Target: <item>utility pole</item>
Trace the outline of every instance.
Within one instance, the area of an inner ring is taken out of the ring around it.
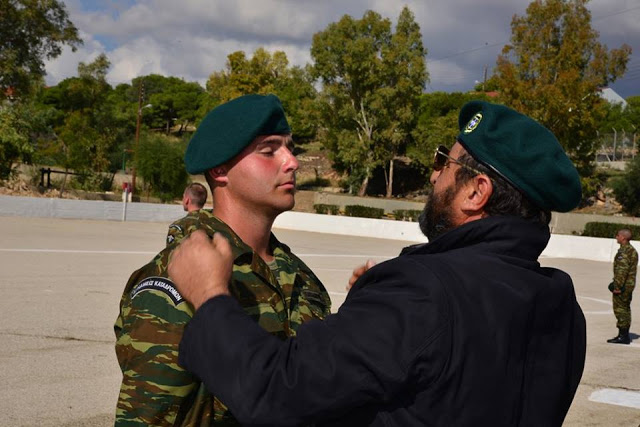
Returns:
[[[487,77],[488,66],[486,64],[484,67],[483,78],[482,91],[485,92],[486,90],[485,88]]]
[[[140,130],[141,124],[142,102],[144,91],[144,81],[141,79],[139,87],[138,100],[137,119],[135,136],[134,147],[134,157],[137,152],[138,147]],[[131,191],[135,193],[136,183],[136,163],[134,158],[132,174],[132,187]]]

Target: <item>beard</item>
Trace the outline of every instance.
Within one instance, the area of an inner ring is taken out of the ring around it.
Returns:
[[[426,205],[418,220],[420,228],[423,234],[431,241],[437,237],[455,227],[450,206],[456,194],[456,188],[450,187],[439,194],[435,194],[432,187],[427,196],[428,198]]]

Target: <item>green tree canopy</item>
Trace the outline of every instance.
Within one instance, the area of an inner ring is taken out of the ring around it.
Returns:
[[[609,50],[598,41],[599,34],[591,27],[591,15],[586,6],[589,0],[534,0],[528,7],[525,16],[514,16],[511,25],[512,32],[511,43],[505,46],[497,61],[496,82],[500,90],[502,100],[508,105],[536,119],[552,131],[576,163],[582,174],[591,174],[591,163],[595,147],[597,124],[602,116],[603,100],[597,95],[597,91],[624,74],[631,49],[625,44],[619,49]]]
[[[424,168],[430,168],[432,164],[434,151],[440,144],[450,147],[455,143],[456,137],[459,133],[458,122],[458,115],[462,106],[471,100],[489,100],[484,93],[468,93],[456,92],[452,93],[440,92],[435,92],[421,95],[420,101],[417,124],[413,132],[413,142],[407,148],[407,155],[421,164]]]
[[[143,122],[150,128],[163,129],[167,135],[176,124],[180,124],[179,134],[191,124],[193,124],[201,117],[199,112],[204,90],[198,82],[188,82],[178,77],[167,77],[155,74],[134,78],[127,97],[133,100],[132,105],[134,117],[138,107],[138,91],[141,84],[143,85],[142,102],[143,106],[151,103],[152,107],[145,111],[142,117]]]
[[[616,180],[613,184],[614,194],[618,202],[622,205],[625,212],[630,215],[636,217],[640,216],[640,155],[636,155],[634,159],[627,164],[626,170],[624,175]]]
[[[44,65],[44,60],[54,58],[60,55],[65,44],[71,47],[74,51],[82,42],[78,35],[77,29],[69,19],[63,2],[54,0],[0,0],[0,99],[6,97],[8,89],[20,97],[24,97],[35,83],[40,81],[45,74]]]
[[[30,112],[18,104],[0,107],[0,181],[5,180],[10,177],[13,170],[13,164],[18,161],[29,162],[34,152],[34,148],[30,143],[29,136],[32,126],[29,116]]]
[[[102,54],[90,63],[78,63],[78,76],[66,79],[53,87],[43,90],[38,101],[49,109],[50,125],[56,131],[43,146],[43,154],[56,164],[81,174],[85,177],[96,177],[95,182],[101,182],[100,172],[114,173],[120,166],[121,151],[128,135],[127,128],[118,118],[111,94],[113,90],[105,79],[110,63],[106,55]]]
[[[272,54],[262,48],[258,48],[249,59],[243,51],[237,51],[228,55],[226,69],[211,73],[206,86],[210,99],[206,103],[207,111],[220,104],[242,95],[251,94],[275,94],[280,98],[287,115],[295,140],[299,142],[314,138],[317,126],[317,111],[315,104],[317,93],[313,85],[313,80],[306,68],[290,67],[285,52],[277,51]]]
[[[163,201],[169,201],[181,196],[189,179],[183,160],[186,145],[176,138],[158,134],[144,133],[141,137],[136,156],[137,171],[149,187],[152,193]]]
[[[367,11],[359,21],[346,14],[339,22],[330,24],[325,30],[315,34],[313,38],[311,54],[315,62],[313,70],[314,76],[320,79],[323,85],[321,104],[322,121],[325,126],[321,135],[322,141],[329,151],[335,167],[350,174],[352,179],[359,181],[359,194],[364,194],[373,170],[379,166],[384,167],[387,181],[387,195],[392,193],[393,160],[404,151],[412,136],[411,130],[415,124],[417,118],[415,114],[421,93],[428,78],[424,59],[426,51],[422,44],[419,28],[410,10],[405,7],[399,16],[395,34],[391,28],[391,22],[372,11]]]

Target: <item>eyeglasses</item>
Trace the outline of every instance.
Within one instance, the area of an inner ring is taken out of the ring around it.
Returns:
[[[452,162],[457,164],[478,174],[487,174],[472,167],[449,156],[449,149],[445,146],[441,145],[435,150],[433,164],[432,166],[435,171],[440,171],[448,166]]]

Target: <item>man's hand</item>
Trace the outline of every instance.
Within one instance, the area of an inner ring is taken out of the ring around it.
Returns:
[[[169,277],[173,281],[181,295],[187,300],[193,304],[196,310],[209,299],[219,295],[229,295],[228,285],[233,266],[233,258],[231,248],[227,240],[218,233],[215,233],[213,239],[209,239],[205,232],[198,230],[182,241],[172,254],[168,266]]]
[[[365,264],[358,267],[353,270],[351,278],[350,278],[346,287],[346,290],[349,291],[355,283],[364,273],[375,265],[377,264],[372,260],[368,260]]]

